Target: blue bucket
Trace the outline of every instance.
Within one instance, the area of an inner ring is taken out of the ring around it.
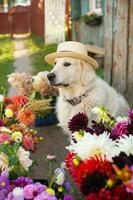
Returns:
[[[57,123],[57,118],[55,113],[49,113],[44,117],[37,116],[36,118],[35,127],[38,127],[46,125],[52,125]]]

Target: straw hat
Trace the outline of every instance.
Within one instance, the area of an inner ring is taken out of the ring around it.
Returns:
[[[55,58],[68,57],[79,59],[87,62],[92,65],[95,69],[98,68],[98,64],[92,57],[88,56],[87,51],[87,49],[85,45],[79,42],[69,41],[61,43],[60,43],[57,48],[57,51],[53,53],[49,54],[45,57],[46,62],[50,64],[54,64],[54,62]]]

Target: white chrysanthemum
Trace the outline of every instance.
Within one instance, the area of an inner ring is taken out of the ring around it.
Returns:
[[[13,196],[17,198],[20,197],[21,197],[21,200],[23,198],[24,199],[23,195],[24,197],[23,190],[23,189],[19,187],[15,187],[17,188],[13,189]]]
[[[9,165],[9,161],[8,157],[5,153],[1,152],[0,155],[0,168],[3,172],[3,170],[8,170]]]
[[[130,154],[133,155],[133,135],[128,135],[130,136],[125,136],[120,138],[118,141],[117,145],[118,147],[117,146],[118,149],[119,154],[121,152],[122,152],[126,153],[129,157]]]
[[[94,134],[95,135],[89,134],[91,133],[86,133],[82,139],[78,142],[67,147],[68,150],[73,152],[77,154],[80,158],[83,161],[88,159],[93,156],[99,156],[103,158],[105,157],[110,161],[111,161],[113,156],[118,155],[116,146],[116,142],[110,139],[108,133],[104,132],[104,133],[98,136]]]
[[[117,122],[128,121],[128,117],[124,117],[118,116],[116,119]]]
[[[24,147],[23,149],[21,146],[17,152],[17,155],[21,164],[26,171],[30,170],[29,169],[30,166],[31,168],[33,161],[28,157],[30,156],[30,152],[29,151],[25,151]]]

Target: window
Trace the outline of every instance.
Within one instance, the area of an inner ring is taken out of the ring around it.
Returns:
[[[90,10],[101,9],[102,5],[101,7],[101,0],[89,0],[89,4]]]

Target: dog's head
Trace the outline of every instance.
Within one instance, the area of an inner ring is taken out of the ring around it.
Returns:
[[[64,57],[66,58],[62,57],[64,58],[56,58],[54,63],[54,67],[53,69],[47,76],[50,82],[50,84],[59,87],[68,87],[75,84],[82,83],[83,85],[87,85],[89,84],[92,79],[93,81],[94,75],[94,70],[92,66],[88,63],[80,60],[79,59]]]

